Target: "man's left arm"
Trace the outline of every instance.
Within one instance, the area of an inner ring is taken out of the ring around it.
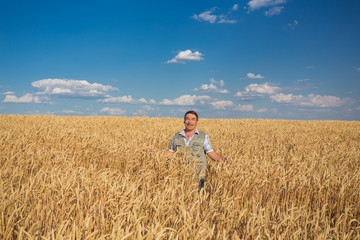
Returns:
[[[210,141],[208,135],[206,135],[204,143],[204,149],[206,153],[212,160],[217,161],[226,161],[227,163],[231,163],[231,159],[224,158],[224,157],[214,151],[210,143]]]
[[[211,159],[215,161],[219,161],[224,160],[224,157],[223,157],[219,154],[214,151],[212,151],[207,154]]]
[[[206,154],[213,160],[216,161],[226,161],[227,163],[231,163],[231,160],[224,157],[214,151],[212,151]]]

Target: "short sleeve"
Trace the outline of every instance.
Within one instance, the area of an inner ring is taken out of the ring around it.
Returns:
[[[204,150],[206,154],[213,151],[213,149],[210,142],[208,135],[206,133],[204,143]]]
[[[170,145],[169,151],[174,152],[175,150],[174,151],[174,146],[175,136],[174,136],[171,142],[171,147]]]

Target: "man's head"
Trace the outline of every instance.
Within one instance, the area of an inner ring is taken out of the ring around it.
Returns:
[[[191,111],[187,111],[184,116],[184,121],[189,113],[190,114],[191,114],[196,116],[196,120],[198,120],[198,114],[193,110],[189,110]]]
[[[191,110],[187,112],[186,112],[184,116],[184,121],[185,127],[187,131],[191,131],[195,130],[198,122],[198,115],[195,111]]]

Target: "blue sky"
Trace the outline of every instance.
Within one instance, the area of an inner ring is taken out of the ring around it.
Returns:
[[[182,117],[184,112],[190,109],[197,110],[201,118],[245,118],[319,120],[360,120],[360,0],[341,1],[259,0],[233,1],[216,0],[198,1],[62,1],[6,1],[0,1],[0,114],[43,114],[88,116],[99,115],[164,117]]]

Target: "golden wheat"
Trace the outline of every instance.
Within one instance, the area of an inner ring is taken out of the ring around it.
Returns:
[[[192,169],[179,156],[168,160],[163,156],[175,132],[183,128],[182,119],[162,118],[20,116],[1,115],[0,123],[0,239],[360,239],[360,122],[328,121],[313,121],[200,119],[198,128],[208,133],[214,149],[222,155],[230,158],[234,161],[229,165],[208,160],[208,173],[204,193],[199,195]],[[158,152],[148,152],[153,147],[165,150]]]

